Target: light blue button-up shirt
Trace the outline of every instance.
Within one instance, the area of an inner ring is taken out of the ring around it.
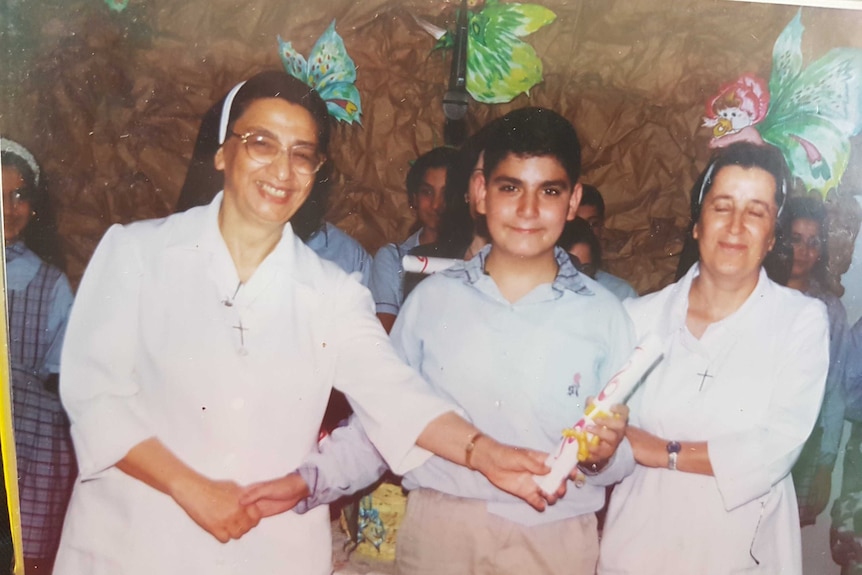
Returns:
[[[638,294],[630,284],[624,280],[605,271],[601,270],[597,270],[595,279],[600,284],[616,295],[619,300],[622,301],[628,298],[637,298]]]
[[[475,258],[432,276],[419,285],[403,305],[390,337],[403,358],[420,373],[436,393],[459,406],[477,427],[500,442],[551,452],[558,446],[562,430],[581,418],[587,397],[596,395],[634,349],[633,328],[617,297],[575,269],[565,251],[556,249],[559,270],[554,283],[540,285],[518,301],[510,304],[501,294],[492,277],[484,273],[484,262],[492,247],[487,245]],[[571,483],[564,499],[540,513],[521,500],[498,490],[481,474],[435,456],[403,477],[406,489],[426,487],[457,496],[488,501],[488,511],[524,525],[540,524],[597,511],[604,503],[604,486],[620,480],[635,468],[630,445],[624,440],[608,468],[578,489]]]

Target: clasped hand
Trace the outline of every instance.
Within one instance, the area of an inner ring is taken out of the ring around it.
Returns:
[[[263,515],[257,504],[243,504],[240,499],[244,489],[233,481],[218,481],[199,476],[192,480],[184,482],[172,492],[173,498],[196,523],[223,544],[232,539],[239,539],[258,524]]]

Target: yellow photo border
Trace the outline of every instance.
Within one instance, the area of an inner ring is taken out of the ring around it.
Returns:
[[[2,288],[3,304],[0,308],[0,448],[3,456],[2,466],[13,546],[14,558],[13,575],[24,575],[22,540],[20,510],[17,478],[18,478],[16,453],[13,429],[12,408],[12,395],[8,344],[6,290],[6,273],[5,250],[0,250],[0,284]],[[3,230],[2,217],[0,219],[0,234]],[[0,194],[0,210],[2,210],[2,194]],[[0,184],[0,192],[2,192],[2,184]]]

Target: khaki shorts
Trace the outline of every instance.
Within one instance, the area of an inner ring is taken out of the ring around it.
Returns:
[[[397,573],[401,575],[533,575],[595,575],[599,549],[595,514],[591,513],[572,518],[534,526],[524,526],[487,512],[485,502],[451,496],[429,489],[417,489],[409,493],[406,515],[399,531],[396,552]]]

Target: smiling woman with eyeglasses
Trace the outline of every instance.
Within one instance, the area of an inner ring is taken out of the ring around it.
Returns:
[[[367,432],[394,470],[403,472],[421,463],[429,454],[417,445],[463,465],[469,461],[467,448],[479,430],[454,414],[450,404],[429,392],[419,376],[399,360],[375,316],[369,291],[333,264],[321,259],[294,234],[290,221],[320,182],[330,134],[326,106],[315,91],[283,72],[264,72],[237,86],[224,101],[214,166],[224,174],[224,190],[209,204],[163,219],[112,227],[103,238],[84,275],[70,321],[63,357],[62,397],[70,416],[80,470],[64,528],[55,574],[297,573],[319,575],[331,573],[329,514],[325,506],[298,516],[280,501],[281,479],[316,448],[321,421],[332,386],[343,390],[352,401]],[[531,474],[546,471],[543,454],[508,447],[488,439],[471,461],[495,484],[541,507],[543,502]],[[247,485],[257,482],[256,497],[249,501]]]

